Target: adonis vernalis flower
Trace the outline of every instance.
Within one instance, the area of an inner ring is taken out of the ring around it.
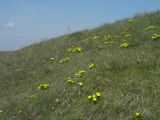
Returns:
[[[129,46],[128,43],[124,42],[126,43],[122,43],[120,46],[123,48],[127,48]]]
[[[38,88],[40,90],[45,90],[49,88],[49,84],[47,83],[43,83],[39,85]]]

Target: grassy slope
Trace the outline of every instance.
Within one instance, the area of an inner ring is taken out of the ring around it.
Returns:
[[[0,53],[0,111],[1,109],[0,118],[2,120],[127,120],[132,118],[136,112],[141,112],[144,119],[147,120],[158,120],[160,117],[160,42],[151,40],[151,36],[155,33],[160,32],[160,11],[143,15],[135,16],[132,23],[128,23],[127,20],[118,21],[115,23],[99,27],[92,30],[87,30],[59,37],[52,40],[45,41],[14,52]],[[97,91],[100,91],[102,95],[96,104],[89,102],[87,96]],[[82,53],[66,53],[66,49],[71,47],[72,45],[82,47]],[[81,69],[87,71],[82,78],[75,78],[74,74]],[[50,87],[46,90],[38,90],[37,86],[42,83],[49,83]],[[74,85],[67,85],[66,80],[69,76],[74,79]],[[125,39],[129,44],[129,48],[121,48],[120,45]],[[110,40],[103,39],[105,35],[120,36],[119,38],[113,38]],[[64,64],[60,64],[60,60],[65,57],[69,57],[70,61]],[[145,28],[151,25],[155,26],[155,30],[146,31]],[[88,64],[93,63],[97,65],[94,69],[88,69]],[[80,81],[84,81],[84,86],[81,88],[76,84]],[[121,33],[132,35],[129,37],[124,37]],[[96,35],[101,37],[93,41],[92,39]],[[35,95],[37,99],[32,99],[30,95]],[[51,57],[55,57],[55,61],[50,60]],[[108,41],[108,44],[104,44],[104,41]],[[59,98],[59,102],[55,101]],[[109,42],[114,41],[114,44]]]

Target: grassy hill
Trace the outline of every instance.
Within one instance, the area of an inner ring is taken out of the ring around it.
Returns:
[[[13,52],[0,52],[0,120],[143,120],[156,120],[160,119],[160,11],[148,13],[141,15],[136,15],[132,18],[118,21],[112,24],[107,24],[97,28],[82,31],[66,35],[38,43]]]

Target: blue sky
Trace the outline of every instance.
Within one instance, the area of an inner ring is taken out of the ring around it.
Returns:
[[[0,50],[15,50],[27,45],[38,42],[44,39],[50,38],[61,35],[66,33],[84,29],[87,28],[92,28],[100,25],[100,24],[113,22],[117,20],[132,16],[136,14],[136,13],[147,12],[153,11],[160,10],[160,0],[0,0]]]

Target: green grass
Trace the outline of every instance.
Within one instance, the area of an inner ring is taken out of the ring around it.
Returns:
[[[146,13],[143,15],[137,15],[132,18],[123,20],[118,21],[112,24],[107,24],[94,29],[81,31],[38,43],[13,52],[0,52],[0,120],[130,120],[134,117],[136,112],[140,112],[143,120],[156,120],[160,119],[160,40],[152,40],[152,34],[160,34],[160,11],[150,13]],[[97,97],[97,102],[90,101],[87,97],[98,91],[102,94],[98,99]],[[82,48],[81,52],[66,53],[67,49],[73,46]],[[49,84],[49,88],[44,90],[38,89],[38,86],[44,83]],[[74,76],[79,70],[84,70],[85,72],[80,79]],[[67,78],[69,77],[73,79],[73,84],[67,84]],[[126,42],[129,46],[127,48],[123,48],[119,45]],[[70,59],[65,63],[61,63],[59,61],[67,57]],[[96,66],[92,69],[89,69],[87,65],[92,63]],[[111,35],[111,39],[105,39],[106,35]],[[83,86],[78,85],[79,82],[84,82]],[[131,19],[134,21],[132,23],[127,21]],[[94,40],[94,36],[98,36],[98,38]],[[53,56],[56,60],[50,60]],[[124,35],[131,35],[128,37]]]

